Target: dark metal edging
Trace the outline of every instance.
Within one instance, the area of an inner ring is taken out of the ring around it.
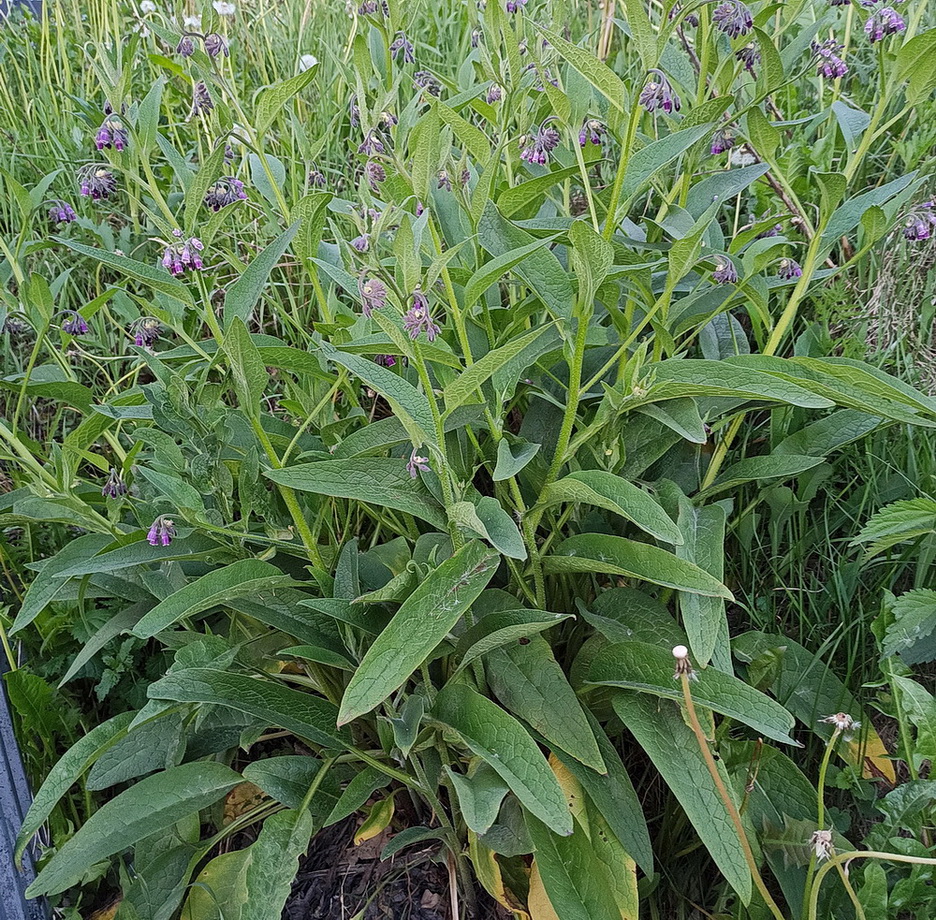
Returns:
[[[0,666],[0,920],[48,920],[49,912],[44,899],[25,899],[25,889],[34,877],[32,855],[28,850],[24,857],[24,868],[21,872],[14,866],[13,857],[16,837],[31,800],[31,796],[14,733],[2,675],[4,669]]]

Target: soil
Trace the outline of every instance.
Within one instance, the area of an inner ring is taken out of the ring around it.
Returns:
[[[443,853],[437,844],[415,845],[383,862],[378,856],[389,838],[386,834],[355,847],[351,841],[358,822],[351,818],[318,834],[309,853],[302,859],[291,894],[282,914],[282,920],[431,920],[453,920],[448,871]],[[498,905],[481,889],[476,894],[478,911],[468,914],[464,903],[460,901],[458,920],[509,920],[510,914]]]

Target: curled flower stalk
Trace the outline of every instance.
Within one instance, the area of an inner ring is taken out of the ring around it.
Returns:
[[[653,69],[649,72],[651,77],[645,85],[639,96],[639,102],[651,114],[661,109],[668,114],[679,111],[681,107],[681,101],[666,75],[661,70]]]

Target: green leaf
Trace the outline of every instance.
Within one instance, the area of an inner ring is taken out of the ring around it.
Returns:
[[[166,675],[148,687],[149,698],[181,702],[217,704],[248,714],[271,725],[284,729],[323,747],[342,749],[350,743],[348,734],[335,728],[338,709],[330,702],[313,694],[292,689],[275,680],[208,668],[186,668]]]
[[[513,250],[507,252],[485,263],[475,271],[465,287],[464,300],[464,309],[468,309],[475,304],[485,291],[505,273],[524,260],[532,253],[537,251],[555,240],[556,236],[539,239]]]
[[[733,600],[732,594],[723,584],[697,566],[657,547],[610,535],[589,533],[570,536],[561,543],[554,554],[544,557],[544,565],[548,571],[563,572],[600,572],[631,577],[683,591]]]
[[[554,32],[541,27],[540,30],[547,39],[551,47],[557,51],[566,61],[575,70],[596,89],[622,114],[628,114],[628,95],[626,85],[613,71],[590,51],[573,44]]]
[[[274,207],[278,206],[278,196],[277,191],[284,188],[286,180],[286,167],[281,159],[266,153],[263,158],[252,151],[247,154],[251,183],[262,196]],[[264,160],[269,170],[269,175],[264,167]]]
[[[255,127],[257,136],[261,137],[268,131],[279,112],[288,101],[306,87],[314,78],[318,70],[317,64],[304,71],[271,87],[262,90],[257,97],[257,105],[255,117]]]
[[[148,157],[157,133],[162,95],[167,79],[161,75],[153,84],[140,104],[138,111],[136,128],[137,152],[140,157]]]
[[[542,494],[541,503],[546,505],[558,502],[573,502],[590,504],[610,511],[623,517],[654,537],[670,544],[679,545],[683,543],[683,536],[677,526],[653,497],[632,483],[612,473],[599,470],[585,470],[574,472],[547,487]]]
[[[500,775],[527,810],[537,817],[558,834],[567,835],[572,832],[572,822],[562,790],[540,749],[520,723],[494,703],[466,685],[458,683],[448,683],[437,696],[433,710],[433,717],[457,732],[471,751],[484,760]]]
[[[482,526],[480,535],[489,542],[504,555],[514,559],[523,560],[527,559],[527,551],[517,524],[496,498],[489,496],[481,496],[474,507],[476,517]]]
[[[499,563],[500,555],[474,540],[430,573],[404,603],[367,651],[346,689],[341,702],[338,724],[343,725],[371,710],[402,685],[445,637],[491,579]]]
[[[460,636],[455,653],[463,658],[459,667],[464,667],[471,662],[488,653],[509,643],[528,638],[569,618],[572,614],[556,614],[538,610],[521,609],[495,611],[484,616]]]
[[[124,736],[103,752],[93,765],[86,779],[86,788],[92,791],[99,791],[152,772],[174,766],[181,760],[184,749],[183,721],[181,713],[171,712],[135,726]]]
[[[705,763],[696,738],[681,716],[677,706],[667,703],[660,704],[647,696],[632,692],[622,691],[612,699],[615,712],[648,755],[682,806],[686,815],[722,873],[744,903],[749,903],[752,895],[752,880],[738,835]],[[718,760],[717,765],[724,786],[731,792],[732,784],[724,769],[722,762]]]
[[[517,475],[533,458],[541,448],[541,444],[519,441],[517,453],[513,452],[511,445],[505,437],[498,442],[497,459],[495,467],[491,478],[496,482],[505,480]]]
[[[544,196],[551,189],[566,179],[579,173],[577,166],[558,168],[547,174],[534,177],[502,191],[496,200],[498,209],[505,218],[511,218],[518,212]],[[549,240],[544,240],[540,242],[549,242]]]
[[[415,443],[434,443],[434,425],[430,407],[426,397],[404,378],[390,370],[362,357],[336,349],[329,343],[322,340],[319,347],[324,357],[344,367],[385,398]]]
[[[334,497],[352,499],[398,510],[411,514],[441,529],[446,525],[443,510],[421,479],[410,477],[402,459],[358,457],[340,460],[322,461],[297,465],[278,470],[265,470],[264,475],[272,481],[295,489]]]
[[[193,306],[194,300],[188,288],[165,272],[150,265],[121,255],[92,247],[67,238],[51,237],[54,241],[63,245],[75,252],[88,257],[131,278],[145,283],[154,290],[165,294],[186,305]]]
[[[861,137],[871,121],[871,117],[864,111],[854,107],[841,100],[836,100],[831,107],[842,133],[847,149],[851,151],[855,150],[860,143]]]
[[[495,695],[505,707],[529,724],[549,742],[599,773],[607,772],[581,705],[561,668],[555,659],[549,645],[542,636],[536,635],[526,644],[511,644],[488,652],[485,659],[485,668],[488,681]]]
[[[590,307],[598,290],[610,271],[614,257],[614,251],[612,245],[604,239],[584,220],[579,219],[573,222],[569,232],[569,237],[572,247],[570,254],[571,265],[579,286],[579,300],[582,307]]]
[[[576,823],[571,835],[559,836],[535,817],[527,815],[526,822],[534,847],[536,866],[552,907],[560,920],[619,920],[621,913],[613,893],[613,881],[604,863],[599,860],[583,825]]]
[[[483,131],[466,120],[456,112],[437,99],[433,105],[442,121],[450,127],[457,138],[474,160],[479,164],[485,163],[489,160],[492,150],[491,143]]]
[[[720,581],[724,581],[726,511],[719,505],[698,507],[681,495],[679,505],[678,523],[686,541],[676,549],[677,556],[695,564]],[[687,594],[680,597],[680,608],[690,647],[697,664],[704,668],[714,656],[717,668],[731,673],[731,657],[728,642],[728,627],[724,600],[695,594]]]
[[[261,400],[269,379],[264,362],[242,319],[238,316],[232,321],[225,338],[223,347],[229,361],[235,388],[241,408],[254,418],[259,418]]]
[[[833,451],[862,438],[881,425],[883,421],[880,417],[852,409],[843,409],[834,412],[823,418],[811,423],[783,439],[773,450],[773,455],[788,454],[806,456],[826,456]]]
[[[624,848],[650,878],[653,874],[653,853],[648,829],[640,801],[618,751],[608,738],[597,719],[585,710],[607,772],[602,776],[560,751],[555,752],[556,756],[583,787],[594,806],[601,813],[611,830]]]
[[[822,234],[823,247],[829,247],[835,244],[858,225],[864,213],[873,206],[881,206],[908,187],[915,181],[917,173],[913,172],[880,186],[846,200],[831,217]]]
[[[674,398],[659,404],[650,404],[638,407],[636,411],[657,421],[674,431],[683,438],[697,444],[704,444],[709,439],[695,400],[690,398]]]
[[[624,4],[627,22],[630,28],[630,35],[636,46],[644,70],[649,70],[657,66],[659,59],[659,53],[657,43],[657,35],[649,18],[646,7],[641,0],[625,0]]]
[[[322,762],[315,757],[304,755],[280,755],[252,761],[244,768],[243,775],[244,779],[255,784],[266,793],[289,808],[298,809],[305,799],[308,790],[322,766]],[[333,809],[338,800],[338,784],[331,771],[324,779],[309,804],[313,815],[322,819]]]
[[[356,812],[371,796],[376,790],[386,787],[390,782],[390,778],[387,774],[372,767],[366,767],[356,774],[346,787],[334,808],[326,819],[325,826],[331,826]]]
[[[824,457],[815,457],[787,454],[771,455],[746,458],[735,463],[722,472],[711,486],[699,493],[700,497],[707,497],[736,487],[747,482],[784,479],[792,478],[824,462]]]
[[[931,655],[922,645],[920,649],[914,648],[930,636],[936,628],[936,589],[918,588],[906,592],[894,600],[890,605],[894,620],[887,625],[886,632],[882,644],[882,652],[885,657],[899,653],[906,664],[918,664],[931,659]]]
[[[656,173],[672,162],[693,145],[711,132],[713,126],[704,124],[677,131],[649,144],[632,155],[629,161],[622,186],[621,200],[625,205],[638,194]]]
[[[68,749],[54,765],[34,797],[16,838],[14,861],[19,866],[28,843],[45,822],[54,808],[71,787],[97,759],[107,749],[126,734],[126,729],[134,717],[134,712],[124,712],[98,725]]]
[[[411,170],[413,190],[417,200],[425,202],[429,200],[430,185],[436,174],[439,162],[440,124],[439,112],[434,106],[418,120],[409,135],[407,145],[412,164]]]
[[[215,762],[193,762],[170,769],[142,780],[101,806],[55,854],[27,890],[27,897],[58,894],[77,882],[89,867],[132,846],[144,837],[169,828],[185,817],[215,802],[241,782],[241,776],[223,764]]]
[[[574,296],[569,276],[551,251],[537,249],[516,266],[516,272],[541,299],[555,317],[570,318]],[[535,240],[531,235],[508,221],[501,215],[492,201],[488,201],[478,222],[478,238],[482,247],[496,257],[529,245]]]
[[[238,561],[214,570],[196,579],[168,596],[145,615],[132,630],[133,634],[141,638],[150,638],[185,617],[191,617],[217,606],[224,606],[229,599],[240,597],[255,597],[265,590],[293,584],[292,580],[273,565],[256,559]]]
[[[455,772],[447,765],[445,769],[455,789],[464,820],[470,829],[479,835],[486,833],[497,818],[501,804],[509,788],[496,771],[483,760],[474,762],[474,770],[465,775]]]
[[[504,345],[488,352],[479,360],[460,373],[444,390],[444,396],[447,416],[474,395],[478,393],[482,384],[546,332],[553,328],[554,323],[544,323],[523,335],[512,338]]]
[[[928,99],[936,85],[936,29],[932,28],[912,38],[900,47],[897,52],[897,66],[895,75],[898,80],[907,82],[906,90],[908,101],[912,104],[918,104]]]
[[[764,160],[768,162],[773,162],[776,151],[781,139],[780,131],[769,121],[760,108],[754,106],[748,110],[746,119],[747,123],[747,137],[754,151]]]
[[[868,555],[874,555],[900,543],[909,541],[936,532],[936,501],[926,498],[920,498],[893,502],[873,514],[851,544],[871,544],[865,549]]]
[[[220,177],[225,161],[226,144],[221,143],[211,152],[194,177],[185,193],[184,204],[184,224],[188,235],[194,234],[201,209],[204,204],[205,196],[209,189]]]
[[[691,691],[695,703],[750,726],[760,733],[781,743],[798,744],[788,735],[794,725],[794,717],[782,706],[764,694],[742,681],[713,667],[696,669]],[[673,659],[670,649],[635,641],[605,646],[595,657],[588,672],[588,682],[596,684],[635,689],[678,702],[683,698],[679,683],[673,679]]]
[[[150,545],[142,532],[138,532],[140,538],[117,548],[73,563],[66,568],[55,573],[56,577],[61,578],[83,575],[112,572],[141,565],[179,559],[190,559],[208,555],[219,550],[219,544],[199,534],[175,538],[170,547],[154,546]]]
[[[227,289],[224,300],[224,315],[225,327],[229,328],[235,318],[240,318],[246,325],[250,320],[255,306],[258,301],[271,273],[286,251],[299,228],[299,221],[296,221],[278,237],[269,244],[255,257],[236,281]]]

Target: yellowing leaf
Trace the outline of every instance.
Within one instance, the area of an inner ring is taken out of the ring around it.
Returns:
[[[531,868],[530,877],[530,888],[528,898],[528,907],[531,920],[560,920],[552,905],[544,888],[537,864],[534,858]]]
[[[107,906],[93,912],[88,918],[88,920],[113,920],[122,902],[122,895]]]
[[[394,800],[391,796],[374,804],[366,818],[354,836],[353,840],[355,847],[381,834],[389,825],[394,813]]]
[[[477,878],[488,893],[500,904],[514,914],[515,920],[531,920],[530,914],[524,909],[515,895],[505,886],[499,864],[498,865],[494,851],[481,842],[477,834],[469,830],[469,855]]]
[[[585,800],[582,788],[578,781],[566,767],[554,754],[550,754],[548,762],[556,777],[568,803],[570,812],[574,820],[581,824],[588,834],[589,832],[588,819],[585,809]]]
[[[228,793],[224,801],[222,825],[226,826],[237,818],[246,813],[262,802],[267,796],[258,786],[251,782],[242,782]]]

